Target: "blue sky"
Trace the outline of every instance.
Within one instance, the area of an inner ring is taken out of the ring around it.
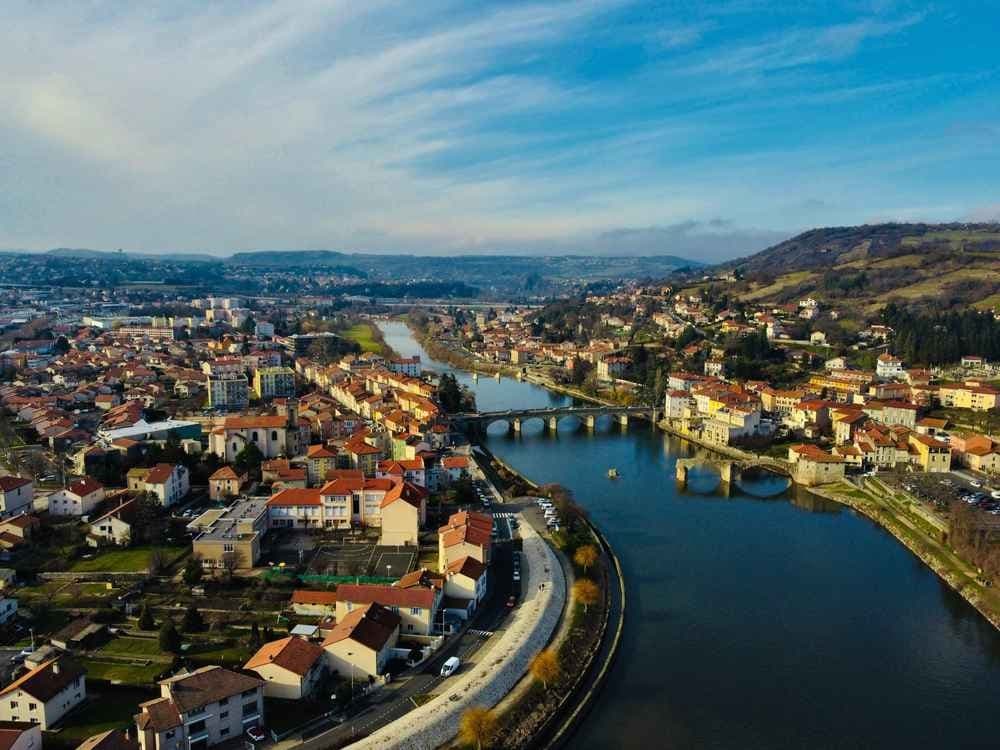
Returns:
[[[1000,220],[1000,63],[994,48],[1000,3],[974,0],[935,3],[876,0],[833,2],[554,0],[492,2],[315,0],[193,3],[4,2],[0,14],[0,247],[42,249],[58,246],[225,252],[264,248],[326,248],[376,252],[677,254],[707,260],[747,254],[807,227],[893,220]]]

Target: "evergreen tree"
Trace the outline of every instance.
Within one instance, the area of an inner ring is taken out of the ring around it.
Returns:
[[[162,652],[177,654],[180,651],[181,641],[180,635],[172,621],[166,620],[162,626],[159,633],[159,645]]]
[[[194,633],[204,631],[205,624],[202,616],[200,612],[194,605],[190,605],[185,611],[182,621],[181,630],[186,633]]]
[[[138,626],[140,629],[150,631],[155,629],[155,622],[151,611],[148,604],[144,602],[142,606],[138,620]]]

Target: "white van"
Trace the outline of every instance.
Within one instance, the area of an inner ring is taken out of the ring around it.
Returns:
[[[457,671],[460,665],[460,659],[456,656],[452,656],[447,659],[442,666],[440,672],[440,677],[449,677]]]

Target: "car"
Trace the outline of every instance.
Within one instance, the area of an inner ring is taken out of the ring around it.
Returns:
[[[513,573],[513,581],[516,582],[520,582],[521,578],[520,571],[516,570]]]
[[[980,488],[982,487],[982,483],[980,481],[976,480],[970,480],[969,482],[970,486],[974,487],[975,488]]]
[[[457,656],[452,656],[447,659],[442,666],[440,672],[440,677],[448,677],[454,674],[459,669],[461,662]]]
[[[246,735],[252,742],[259,743],[265,741],[266,735],[262,727],[254,726],[246,729]]]
[[[510,595],[507,600],[506,605],[508,608],[512,608],[516,606],[516,600],[517,602],[516,596]]]

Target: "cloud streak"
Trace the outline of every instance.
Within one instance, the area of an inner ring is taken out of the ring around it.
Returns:
[[[990,200],[944,180],[924,199],[916,147],[949,156],[957,172],[983,137],[975,122],[988,122],[992,113],[981,105],[997,87],[979,64],[939,72],[908,65],[881,74],[859,60],[883,44],[898,45],[929,23],[926,14],[896,15],[889,9],[758,25],[760,4],[711,3],[653,13],[631,0],[535,0],[531,2],[260,0],[250,3],[7,3],[0,13],[0,246],[44,248],[59,245],[224,252],[266,246],[424,252],[546,252],[739,254],[814,222],[842,223],[909,205],[957,206],[963,214]],[[967,111],[953,118],[916,114],[915,104],[957,95],[969,91]],[[816,201],[790,217],[788,191]],[[911,189],[887,188],[888,176],[905,168]],[[855,131],[830,127],[832,117],[864,125]]]

